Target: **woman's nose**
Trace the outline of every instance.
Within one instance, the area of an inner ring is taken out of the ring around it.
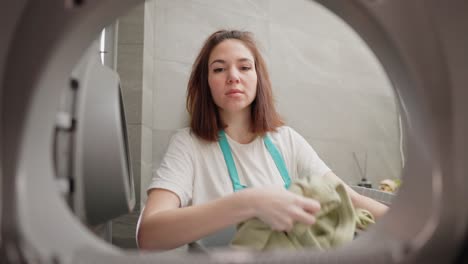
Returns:
[[[228,82],[229,83],[238,83],[240,82],[240,78],[238,73],[235,69],[231,69],[230,71],[229,69]]]

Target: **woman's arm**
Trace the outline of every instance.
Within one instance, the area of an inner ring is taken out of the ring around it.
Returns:
[[[358,193],[348,185],[332,172],[328,172],[324,177],[335,177],[338,181],[342,182],[350,196],[352,202],[354,206],[354,207],[359,208],[365,209],[372,213],[373,216],[377,219],[381,217],[385,214],[388,209],[389,208],[385,205],[370,198],[365,196]]]
[[[142,249],[155,250],[163,250],[172,249],[197,240],[202,237],[254,216],[254,214],[251,207],[245,206],[244,196],[237,193],[203,205],[179,208],[180,202],[177,195],[167,190],[161,189],[153,189],[149,194],[144,211],[138,234],[139,247]]]
[[[313,224],[315,220],[314,214],[321,208],[317,201],[300,196],[288,191],[280,186],[272,186],[263,188],[251,188],[237,192],[204,204],[180,208],[180,202],[177,195],[167,190],[161,189],[154,189],[150,192],[142,218],[137,238],[141,249],[154,250],[163,250],[172,249],[197,240],[212,233],[254,217],[258,217],[266,223],[273,229],[282,231],[289,230],[293,227],[294,222],[301,222],[307,224]]]

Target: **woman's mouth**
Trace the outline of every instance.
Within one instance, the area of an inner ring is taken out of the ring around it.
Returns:
[[[230,95],[234,95],[243,94],[243,91],[242,91],[238,89],[232,89],[230,90],[225,94],[229,96]]]

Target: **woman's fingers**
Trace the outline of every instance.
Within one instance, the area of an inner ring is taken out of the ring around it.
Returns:
[[[316,219],[315,215],[320,211],[320,205],[318,201],[298,195],[287,190],[276,187],[270,187],[272,188],[258,189],[257,192],[262,199],[255,199],[256,216],[269,225],[273,230],[280,231],[289,231],[294,227],[294,223],[299,222],[307,225],[311,225],[315,223]]]
[[[302,208],[306,211],[312,214],[316,214],[320,211],[321,207],[319,202],[316,200],[300,196],[298,196],[297,203],[298,206]]]
[[[283,219],[278,219],[278,221],[274,224],[271,226],[270,226],[272,230],[277,231],[291,231],[294,226],[294,222],[292,218],[281,218]]]
[[[305,224],[307,225],[311,225],[315,223],[316,221],[316,219],[314,215],[305,211],[301,208],[296,208],[292,213],[292,217],[296,222],[300,222]]]
[[[275,221],[274,220],[272,224],[270,224],[271,229],[277,231],[291,231],[293,228],[295,223],[298,222],[308,225],[313,225],[316,221],[316,220],[315,216],[305,211],[301,208],[300,207],[296,207],[290,211],[282,216],[278,216]]]

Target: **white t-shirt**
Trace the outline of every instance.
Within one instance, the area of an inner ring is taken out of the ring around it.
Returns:
[[[233,192],[233,188],[224,157],[218,142],[208,142],[201,140],[187,128],[179,130],[172,138],[167,151],[160,166],[155,172],[151,183],[147,189],[159,188],[166,189],[176,194],[181,202],[181,207],[200,204],[225,196]],[[241,144],[233,140],[226,134],[241,184],[251,187],[255,187],[267,185],[284,185],[283,180],[270,154],[266,148],[263,139],[259,137],[247,144]],[[292,181],[305,175],[311,176],[322,176],[330,170],[304,138],[290,127],[284,126],[279,128],[277,132],[269,133],[271,140],[281,153]]]
[[[154,173],[152,181],[147,189],[160,188],[171,191],[177,195],[181,202],[181,207],[200,204],[216,199],[229,194],[233,193],[233,188],[225,160],[218,142],[208,142],[201,140],[187,128],[178,130],[172,138],[167,151],[160,166]],[[276,166],[261,137],[257,138],[249,144],[241,144],[233,140],[226,134],[241,184],[250,187],[255,187],[267,185],[279,185],[284,186],[283,180]],[[290,177],[292,181],[303,176],[319,177],[325,175],[330,170],[304,138],[290,127],[284,126],[279,128],[277,132],[269,133],[271,140],[280,152],[285,162]],[[234,226],[220,231],[199,241],[203,245],[208,247],[228,244],[235,231]],[[143,210],[137,224],[136,232],[137,236]]]

